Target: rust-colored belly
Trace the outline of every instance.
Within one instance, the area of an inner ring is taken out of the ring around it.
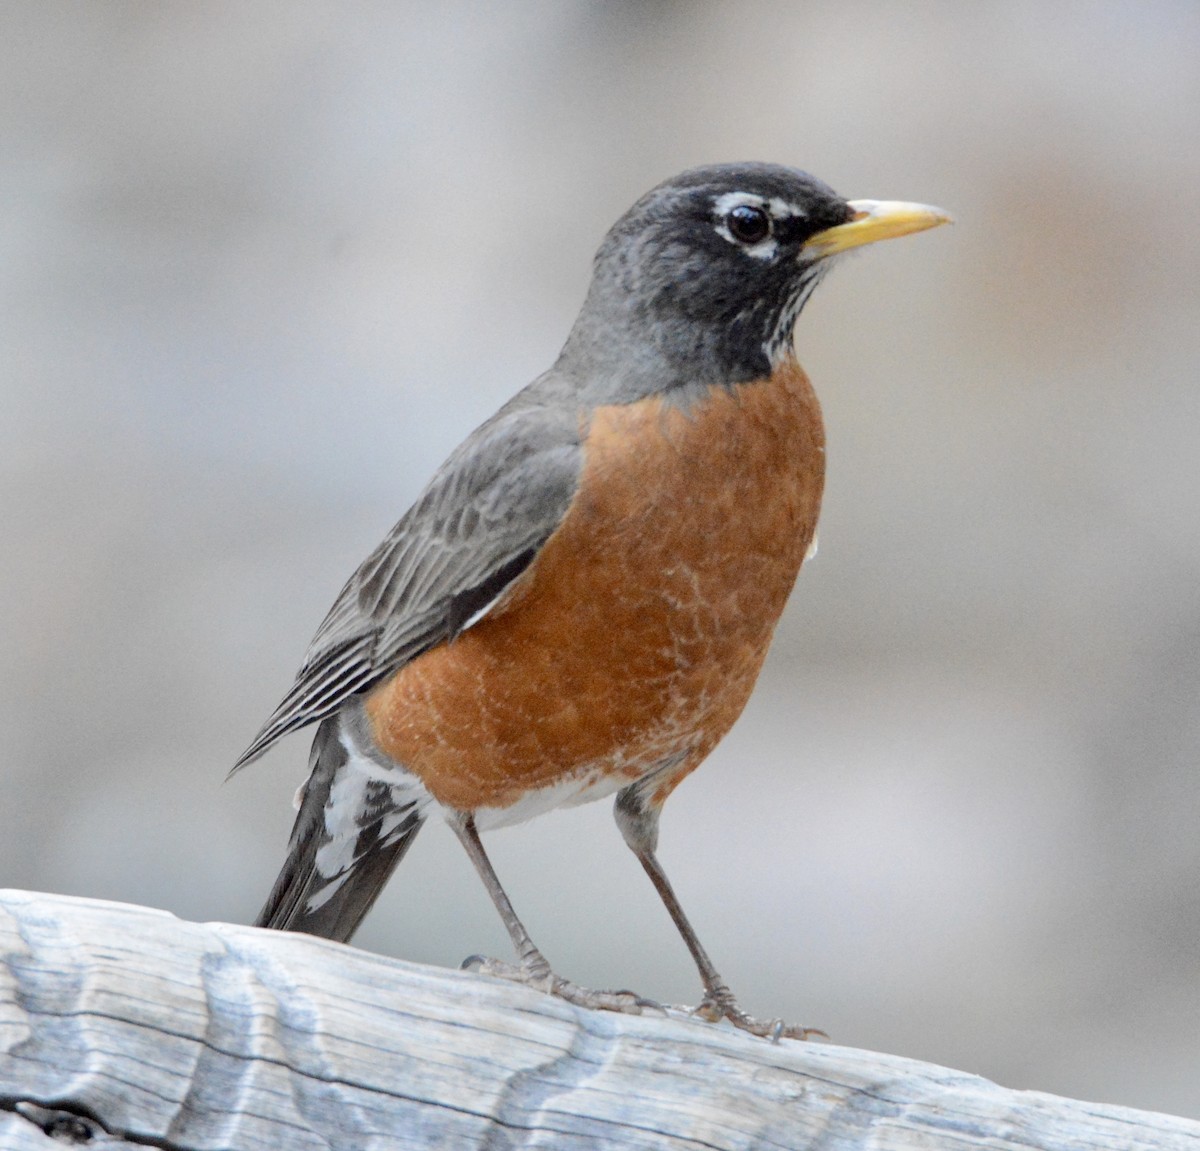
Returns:
[[[630,781],[670,757],[680,757],[679,770],[664,783],[663,794],[700,761],[735,722],[750,695],[780,614],[815,533],[824,477],[824,444],[820,409],[805,373],[794,363],[766,380],[718,389],[684,411],[657,398],[595,410],[589,423],[581,487],[566,517],[526,573],[517,596],[454,640],[422,655],[371,694],[366,705],[380,749],[418,774],[438,801],[461,810],[509,807],[532,789],[608,776]]]

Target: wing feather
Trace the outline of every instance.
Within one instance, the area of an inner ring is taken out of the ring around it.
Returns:
[[[361,694],[428,649],[451,638],[476,621],[532,561],[563,518],[577,490],[582,460],[580,416],[562,406],[523,402],[524,392],[471,435],[445,462],[411,508],[345,585],[314,637],[292,687],[234,767],[235,771],[258,757],[283,735],[332,715],[352,696]]]

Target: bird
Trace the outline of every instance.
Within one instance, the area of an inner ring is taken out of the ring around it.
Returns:
[[[618,830],[652,882],[696,964],[704,993],[695,1014],[768,1038],[807,1038],[813,1030],[753,1016],[741,1006],[699,940],[656,855],[663,802],[728,733],[751,694],[785,603],[814,544],[825,476],[825,434],[819,402],[793,348],[797,318],[816,286],[842,252],[949,222],[941,208],[899,201],[847,200],[806,171],[750,161],[696,167],[655,186],[622,215],[600,243],[583,305],[555,362],[454,449],[398,523],[348,580],[315,635],[292,686],[231,771],[238,771],[292,731],[318,724],[283,867],[255,925],[349,941],[428,817],[440,813],[466,849],[512,939],[516,963],[474,955],[464,966],[542,989],[582,1007],[639,1013],[653,1002],[631,992],[586,989],[556,974],[523,925],[485,852],[479,833],[612,795]]]

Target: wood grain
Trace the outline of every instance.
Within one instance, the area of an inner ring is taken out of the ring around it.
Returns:
[[[579,1010],[531,990],[460,972],[414,966],[318,939],[223,924],[191,924],[154,909],[5,890],[0,893],[0,1149],[20,1151],[64,1146],[257,1149],[626,1148],[683,1151],[822,1149],[1078,1149],[1200,1151],[1200,1124],[1160,1115],[1004,1089],[975,1076],[892,1056],[816,1043],[771,1043],[684,1017],[610,1015]]]

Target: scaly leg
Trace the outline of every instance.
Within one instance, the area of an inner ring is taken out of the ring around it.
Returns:
[[[640,1014],[643,1008],[660,1006],[630,991],[597,991],[581,987],[556,975],[517,916],[484,850],[471,813],[455,813],[449,820],[472,861],[507,929],[519,959],[518,966],[479,955],[470,957],[461,965],[467,969],[529,985],[585,1008]]]
[[[824,1032],[817,1029],[785,1024],[782,1020],[761,1021],[746,1013],[717,971],[685,914],[655,854],[660,807],[647,801],[653,787],[645,779],[618,792],[614,810],[615,818],[626,842],[643,866],[689,950],[698,968],[706,995],[694,1013],[711,1021],[727,1018],[736,1028],[777,1041],[782,1038],[806,1039],[814,1035],[825,1036]]]

